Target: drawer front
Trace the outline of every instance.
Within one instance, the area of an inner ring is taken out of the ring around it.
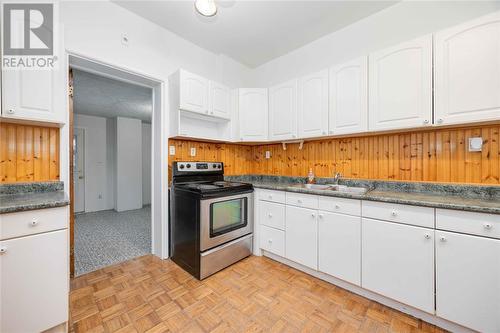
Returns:
[[[332,212],[357,216],[361,215],[361,200],[350,199],[331,197],[327,197],[319,196],[319,208],[320,210]]]
[[[261,225],[264,225],[282,230],[286,229],[285,228],[285,205],[277,203],[272,202],[260,201],[259,214],[260,218],[259,219]]]
[[[260,247],[264,250],[275,254],[281,256],[285,256],[285,233],[284,231],[265,226],[261,226],[260,235]]]
[[[262,200],[280,203],[285,203],[286,201],[286,197],[285,192],[281,191],[265,190],[259,190],[259,199]]]
[[[286,195],[286,201],[287,205],[292,205],[300,207],[315,209],[318,209],[318,197],[314,195],[310,195],[298,193],[287,192]]]
[[[44,209],[4,214],[0,215],[0,239],[3,240],[27,235],[34,234],[67,228],[69,223],[69,206]]]
[[[388,203],[368,201],[362,201],[362,216],[365,217],[389,221],[424,227],[430,228],[434,228],[434,208],[413,206],[407,205]]]
[[[500,215],[451,210],[443,209],[436,209],[436,228],[438,229],[463,233],[500,239]]]

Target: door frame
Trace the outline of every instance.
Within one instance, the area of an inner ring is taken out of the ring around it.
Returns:
[[[85,176],[84,181],[84,199],[83,212],[87,212],[87,182],[86,172],[88,168],[87,161],[87,132],[87,128],[82,126],[75,126],[73,122],[73,138],[75,133],[75,129],[79,129],[83,130],[84,142],[84,151],[83,149],[84,157],[84,174]],[[74,174],[75,165],[73,168],[73,172]],[[72,141],[69,143],[72,144]],[[74,150],[73,148],[73,152],[74,154]],[[75,213],[73,210],[73,214]]]
[[[108,71],[117,71],[125,76],[141,79],[147,87],[152,89],[153,108],[151,125],[152,129],[151,156],[151,239],[152,254],[162,259],[167,259],[169,254],[168,199],[168,137],[169,133],[168,118],[168,86],[164,80],[136,70],[131,70],[123,66],[103,61],[91,56],[66,50],[65,58],[70,76],[67,110],[69,111],[69,139],[73,139],[73,87],[72,68],[79,68],[71,64],[71,57],[75,61],[87,63],[99,68],[104,68]],[[69,181],[70,211],[70,271],[74,276],[74,188],[71,181]],[[61,141],[61,151],[68,152],[70,157],[73,153],[71,144],[67,147]],[[74,171],[73,160],[69,158],[69,172],[68,179],[72,179]],[[127,82],[139,83],[134,81],[101,73],[106,76]],[[62,169],[67,167],[62,158]]]

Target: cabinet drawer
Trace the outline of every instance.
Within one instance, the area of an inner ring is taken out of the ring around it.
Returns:
[[[434,208],[414,206],[398,204],[367,201],[362,201],[362,216],[377,219],[389,221],[430,228],[434,228]]]
[[[260,194],[259,195],[259,199],[262,200],[276,202],[281,203],[285,203],[286,201],[285,196],[286,198],[285,192],[281,191],[265,190],[259,190]]]
[[[318,209],[318,197],[314,195],[310,195],[298,193],[287,192],[286,195],[286,201],[287,205],[292,205],[301,207],[314,209]]]
[[[67,228],[69,220],[69,215],[68,206],[44,209],[21,212],[2,214],[0,220],[0,240],[8,239],[27,235],[34,234]]]
[[[496,238],[500,239],[500,215],[451,210],[443,209],[436,209],[436,228],[438,229],[482,236]]]
[[[260,248],[266,251],[271,252],[280,256],[285,256],[285,232],[277,229],[265,226],[261,226],[260,235]]]
[[[341,198],[333,197],[328,197],[320,196],[318,205],[320,210],[351,215],[360,216],[361,214],[361,201],[359,200]]]
[[[285,205],[277,203],[261,201],[259,209],[259,220],[261,225],[264,225],[282,230],[286,229],[285,228]]]

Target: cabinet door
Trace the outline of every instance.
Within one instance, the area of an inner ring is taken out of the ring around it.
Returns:
[[[269,137],[271,140],[292,139],[297,137],[297,80],[294,79],[285,83],[269,88]]]
[[[298,92],[298,121],[299,137],[303,138],[327,135],[328,127],[328,69],[326,69],[306,76],[299,79]]]
[[[500,332],[500,240],[447,232],[436,231],[436,314],[441,317],[481,332]]]
[[[285,245],[286,258],[293,261],[316,270],[318,266],[317,265],[318,236],[317,227],[317,211],[303,208],[287,206],[286,210]]]
[[[369,130],[383,130],[426,126],[431,124],[432,106],[432,36],[430,35],[415,40],[403,43],[398,45],[369,55]]]
[[[318,246],[319,260],[318,266],[320,271],[357,285],[361,284],[361,217],[330,213],[319,211],[318,232],[319,242]]]
[[[434,313],[434,230],[369,219],[362,219],[362,287],[429,313]]]
[[[239,119],[240,141],[263,141],[268,139],[268,98],[267,89],[254,88],[256,89],[240,89],[239,94]]]
[[[208,80],[202,77],[188,72],[180,69],[180,103],[179,107],[180,109],[194,112],[208,114]]]
[[[23,237],[0,242],[0,246],[6,251],[0,255],[1,278],[0,285],[1,298],[0,302],[1,332],[40,332],[67,321],[68,317],[68,287],[69,283],[68,266],[68,251],[67,230],[61,230],[52,232]]]
[[[435,34],[435,46],[434,50],[435,60],[434,68],[435,82],[435,123],[444,125],[479,121],[500,120],[500,11],[492,14],[440,32]]]
[[[67,111],[66,101],[68,69],[65,56],[61,50],[58,59],[58,63],[55,69],[49,70],[3,70],[1,79],[2,81],[2,117],[35,121],[49,122],[53,123],[62,124],[66,123]],[[60,41],[60,50],[64,48]]]
[[[368,130],[368,84],[367,57],[362,57],[357,59],[334,67],[330,69],[329,84],[330,91],[329,106],[329,134],[346,134],[364,132]]]
[[[210,81],[209,84],[209,114],[215,116],[222,118],[229,119],[231,118],[231,96],[230,89],[223,85],[216,82]]]

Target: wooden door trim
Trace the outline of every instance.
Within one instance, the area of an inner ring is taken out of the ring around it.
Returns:
[[[69,239],[70,241],[70,278],[74,277],[75,272],[74,259],[74,189],[73,176],[74,170],[73,147],[74,125],[73,102],[73,73],[71,68],[69,69],[68,92],[68,101],[69,123],[69,185],[70,207]]]

